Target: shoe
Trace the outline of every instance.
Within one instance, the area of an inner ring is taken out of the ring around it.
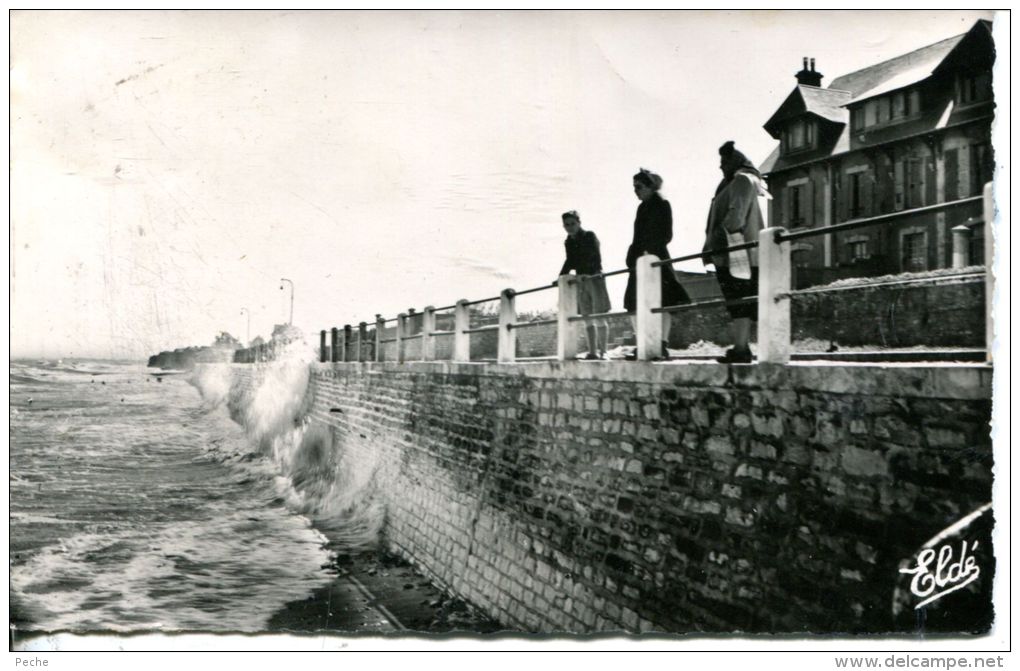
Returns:
[[[750,349],[741,349],[731,348],[726,351],[725,355],[716,359],[718,363],[731,364],[747,364],[752,363],[752,355]]]
[[[600,360],[601,358],[599,355],[593,352],[588,352],[584,358],[586,360]]]

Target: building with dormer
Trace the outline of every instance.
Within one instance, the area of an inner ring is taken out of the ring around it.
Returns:
[[[852,220],[878,218],[874,225],[794,243],[792,258],[799,286],[846,277],[927,270],[951,266],[953,228],[962,224],[973,227],[972,260],[982,262],[982,203],[966,200],[982,193],[983,184],[992,179],[991,125],[994,114],[991,77],[995,53],[990,22],[981,20],[966,33],[837,78],[824,88],[813,59],[805,58],[795,87],[763,127],[780,143],[761,166],[773,196],[769,211],[769,224],[793,230],[830,225]]]

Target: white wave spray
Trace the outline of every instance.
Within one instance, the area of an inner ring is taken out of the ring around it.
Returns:
[[[288,507],[310,518],[329,540],[331,549],[349,551],[373,547],[377,543],[384,520],[384,507],[378,494],[379,460],[375,451],[346,451],[339,449],[329,428],[309,420],[312,397],[309,386],[310,366],[315,359],[315,351],[301,341],[292,343],[282,350],[275,361],[258,364],[242,364],[247,375],[237,374],[236,367],[224,364],[197,366],[191,380],[201,393],[205,407],[210,410],[225,405],[233,418],[246,430],[254,454],[270,460],[277,475],[276,484]]]

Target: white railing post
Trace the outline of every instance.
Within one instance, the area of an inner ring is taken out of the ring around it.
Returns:
[[[396,359],[398,363],[405,363],[405,338],[407,331],[408,315],[405,313],[400,313],[397,319],[395,335]]]
[[[434,361],[436,357],[435,346],[435,338],[433,334],[436,329],[436,325],[435,310],[433,306],[426,306],[423,312],[422,335],[422,361]]]
[[[985,184],[983,194],[983,214],[984,222],[983,243],[984,261],[986,277],[985,284],[986,342],[986,361],[991,363],[993,358],[994,332],[993,314],[994,300],[994,252],[993,237],[995,213],[993,194],[993,184],[990,182]]]
[[[461,299],[456,303],[454,315],[454,346],[453,361],[458,362],[470,362],[470,334],[464,332],[470,328],[470,315],[468,303],[467,299]]]
[[[516,322],[515,293],[513,289],[506,289],[500,294],[499,323],[497,346],[497,362],[502,363],[511,363],[515,361],[516,355],[516,332],[512,327]]]
[[[575,277],[563,275],[557,279],[558,293],[557,339],[557,359],[561,361],[572,360],[576,358],[578,336],[576,322],[571,322],[569,318],[578,314],[577,294],[578,288]]]
[[[662,328],[663,318],[661,314],[651,311],[661,307],[661,266],[652,265],[660,260],[657,256],[649,253],[638,258],[636,266],[637,289],[636,312],[636,327],[637,359],[644,361],[660,358],[663,354],[662,349]]]
[[[365,360],[364,347],[367,340],[367,326],[366,322],[359,322],[358,328],[358,332],[356,341],[357,345],[357,349],[354,361],[361,362]],[[347,339],[350,340],[349,336]]]
[[[790,300],[788,296],[779,296],[790,291],[791,278],[790,241],[776,242],[776,234],[787,232],[782,227],[762,229],[759,239],[758,344],[758,362],[763,363],[788,363],[790,359],[791,341],[791,319]]]
[[[385,327],[385,320],[377,313],[375,339],[375,361],[379,362],[383,360],[383,331]]]
[[[965,225],[960,225],[951,229],[952,235],[952,268],[962,268],[969,265],[969,253],[971,237],[971,228]]]

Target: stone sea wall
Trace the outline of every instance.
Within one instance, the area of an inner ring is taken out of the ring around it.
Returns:
[[[911,629],[914,617],[895,616],[892,603],[906,583],[898,570],[932,535],[991,500],[992,452],[989,434],[991,369],[977,366],[760,365],[569,363],[518,364],[382,363],[314,364],[310,382],[310,421],[329,430],[336,463],[371,464],[374,491],[386,501],[385,542],[447,588],[512,628],[545,632],[654,631],[868,632]],[[236,384],[256,384],[258,367],[234,365]]]

